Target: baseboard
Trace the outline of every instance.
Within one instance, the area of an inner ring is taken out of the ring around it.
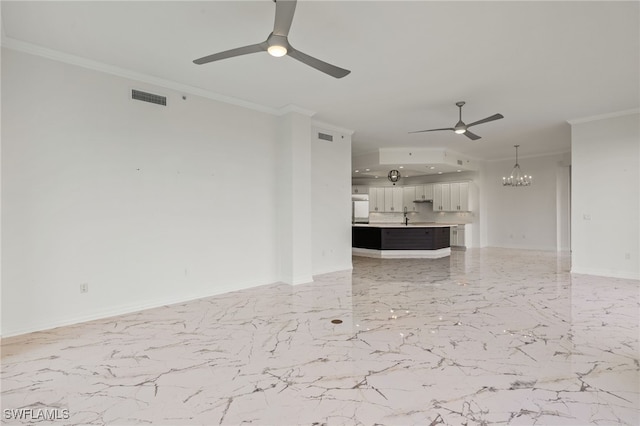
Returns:
[[[626,279],[635,280],[640,280],[640,273],[635,273],[631,271],[623,271],[607,269],[593,268],[572,267],[570,272],[573,274],[579,274],[599,276],[606,277]]]
[[[217,287],[215,291],[205,292],[201,293],[150,300],[143,303],[127,304],[105,309],[86,315],[81,315],[64,318],[59,318],[55,320],[44,322],[38,322],[22,327],[6,330],[4,330],[0,338],[7,338],[35,332],[49,330],[60,327],[74,325],[86,322],[105,319],[118,316],[166,306],[184,303],[191,301],[219,295],[223,294],[271,284],[278,282],[277,278],[266,282],[249,282],[228,286]]]
[[[507,249],[520,250],[543,251],[551,251],[556,252],[558,247],[554,246],[529,246],[503,245],[488,245],[481,248],[492,248]]]
[[[436,259],[448,256],[452,253],[450,247],[434,250],[380,250],[356,248],[352,248],[352,253],[354,256],[358,256],[374,258],[391,259]]]
[[[322,269],[313,271],[313,275],[314,277],[320,275],[327,274],[335,272],[340,272],[349,270],[353,270],[353,266],[351,262],[347,264],[339,266],[334,266],[327,268]]]

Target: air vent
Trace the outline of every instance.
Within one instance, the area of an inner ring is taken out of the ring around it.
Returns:
[[[133,89],[132,92],[132,99],[151,103],[166,106],[166,97],[137,90]]]
[[[463,165],[463,161],[461,160],[457,160],[457,164],[459,165]]]
[[[318,139],[323,140],[324,140],[332,142],[333,141],[333,137],[332,135],[319,132],[318,135]]]

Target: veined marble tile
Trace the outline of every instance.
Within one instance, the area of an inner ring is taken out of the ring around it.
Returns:
[[[276,284],[112,318],[6,339],[2,343],[2,424],[54,424],[277,425],[314,424],[457,425],[488,424],[537,425],[640,424],[640,370],[639,335],[640,285],[638,281],[569,274],[569,256],[548,252],[485,249],[454,253],[448,258],[434,260],[354,258],[354,270],[318,276],[313,283],[293,287]],[[39,422],[9,418],[17,414],[42,415],[42,410],[69,418]]]

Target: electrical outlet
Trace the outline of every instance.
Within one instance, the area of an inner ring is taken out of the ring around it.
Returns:
[[[626,260],[630,260],[630,253],[625,253],[625,258]]]
[[[591,220],[591,215],[586,213],[584,214],[583,215],[583,219],[586,220]]]
[[[88,283],[82,283],[80,286],[80,293],[87,293],[88,291]]]

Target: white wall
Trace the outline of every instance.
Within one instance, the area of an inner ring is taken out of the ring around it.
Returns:
[[[311,174],[312,190],[311,194],[312,212],[312,237],[313,245],[312,254],[314,275],[339,270],[351,269],[351,182],[350,178],[351,160],[351,138],[350,133],[339,132],[323,129],[319,129],[324,133],[332,134],[335,138],[332,142],[316,139],[318,127],[313,129],[311,143]]]
[[[2,55],[2,335],[7,336],[278,281],[281,277],[278,271],[278,172],[281,117],[190,95],[183,101],[183,93],[3,48]],[[129,99],[131,87],[168,96],[167,108]],[[335,171],[341,162],[323,163],[315,170],[319,175]],[[334,240],[336,251],[350,250],[350,242],[344,243],[341,229]],[[325,262],[321,268],[337,270],[343,267],[342,258],[338,265]],[[89,293],[80,294],[80,284],[89,284]],[[344,173],[349,173],[350,155],[346,155]],[[319,191],[325,199],[332,200],[332,194]],[[332,230],[325,230],[327,239],[333,238]],[[308,216],[299,220],[311,222]]]
[[[625,278],[640,279],[640,252],[639,248],[640,230],[640,173],[640,114],[636,112],[605,118],[578,120],[572,122],[572,272]]]
[[[515,150],[513,150],[514,158],[509,160],[489,161],[484,164],[482,187],[482,194],[485,229],[483,239],[487,246],[513,248],[545,250],[554,250],[563,249],[558,247],[558,209],[568,209],[568,202],[558,203],[558,180],[564,185],[568,175],[561,173],[566,167],[566,155],[562,154],[534,157],[519,157],[519,163],[523,172],[533,176],[533,184],[527,187],[506,187],[502,185],[502,177],[510,173],[515,163]],[[568,242],[562,240],[561,245],[567,246]],[[568,233],[563,235],[564,240],[568,240]],[[564,197],[568,198],[568,193],[564,192]]]

